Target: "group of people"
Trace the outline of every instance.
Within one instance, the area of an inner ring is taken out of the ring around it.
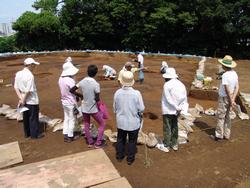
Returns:
[[[89,65],[87,69],[87,77],[83,78],[80,82],[76,83],[74,77],[78,73],[79,69],[73,65],[71,58],[67,58],[63,66],[63,70],[58,82],[61,94],[61,98],[64,114],[64,120],[63,133],[65,142],[71,142],[76,139],[74,135],[75,117],[75,112],[79,99],[81,102],[81,112],[83,116],[84,130],[88,147],[102,148],[106,144],[102,142],[105,126],[105,122],[102,111],[100,109],[100,84],[94,79],[98,72],[98,67],[95,65]],[[142,96],[140,91],[133,89],[134,81],[134,69],[132,62],[127,62],[119,74],[118,80],[121,87],[115,92],[113,100],[113,110],[116,115],[117,136],[116,153],[116,157],[119,162],[126,156],[125,147],[128,141],[127,164],[130,165],[135,161],[136,145],[139,131],[142,125],[142,115],[145,108]],[[163,79],[165,80],[162,93],[161,104],[163,119],[163,142],[162,146],[167,153],[171,149],[178,151],[178,118],[179,114],[187,112],[188,108],[187,92],[184,84],[180,81],[174,68],[168,66],[166,62],[163,62],[161,71]],[[24,106],[28,108],[23,114],[24,133],[26,137],[30,137],[34,139],[40,138],[44,135],[39,134],[38,125],[39,101],[33,73],[35,66],[40,64],[31,58],[24,59],[24,69],[16,73],[14,88],[19,99],[18,106]],[[231,56],[227,56],[218,60],[222,65],[225,72],[223,75],[219,93],[218,122],[214,136],[211,136],[214,140],[229,139],[231,126],[230,121],[229,112],[235,105],[235,99],[239,89],[238,78],[236,73],[233,69],[236,65]],[[99,125],[97,139],[93,139],[90,133],[90,119],[92,116]],[[143,66],[143,61],[139,60],[141,64],[141,69]]]
[[[131,63],[133,62],[127,62],[123,68],[119,73],[118,78],[118,82],[119,80],[121,75],[121,71],[125,70],[129,70],[128,69],[133,72],[133,73],[138,72],[138,80],[135,80],[142,84],[144,80],[144,70],[145,70],[148,68],[144,66],[144,58],[142,54],[138,52],[137,52],[134,54],[138,57],[137,58],[132,60],[137,63],[138,63],[137,68],[136,66]],[[115,69],[110,66],[106,65],[103,65],[102,69],[104,72],[104,79],[109,80],[107,79],[114,80],[116,78],[116,74],[117,74]]]

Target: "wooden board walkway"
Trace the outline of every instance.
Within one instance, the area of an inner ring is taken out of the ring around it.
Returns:
[[[77,188],[88,187],[106,182],[120,178],[119,174],[105,153],[102,149],[93,150],[61,157],[39,162],[25,165],[3,170],[0,170],[0,187],[5,187],[40,188],[45,188],[72,187]]]
[[[0,168],[11,166],[11,165],[16,164],[23,162],[23,159],[20,150],[18,142],[11,142],[11,143],[0,145]]]

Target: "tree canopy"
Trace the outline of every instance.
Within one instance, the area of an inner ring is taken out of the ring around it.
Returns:
[[[62,1],[56,0],[37,0],[33,5],[40,13],[25,12],[16,22],[13,27],[17,32],[16,40],[18,48],[25,50],[36,50],[69,49],[95,49],[118,50],[142,50],[154,52],[185,53],[214,56],[229,53],[241,57],[250,58],[249,48],[250,44],[250,0],[150,0],[66,0]]]

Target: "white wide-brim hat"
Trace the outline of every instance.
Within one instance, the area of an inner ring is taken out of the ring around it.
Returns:
[[[227,55],[222,59],[218,59],[218,62],[222,64],[222,65],[226,67],[233,68],[237,66],[236,62],[232,60],[234,59],[229,55]]]
[[[164,76],[162,77],[171,79],[174,78],[178,78],[178,74],[177,76],[176,72],[174,68],[169,68],[165,71],[167,72],[162,75]]]
[[[63,70],[61,74],[61,76],[72,76],[76,74],[79,70],[79,69],[74,66],[71,62],[67,62],[63,64]]]
[[[122,74],[120,82],[122,85],[123,86],[127,86],[129,87],[134,85],[134,77],[132,72],[130,71],[124,71]]]
[[[32,64],[39,65],[40,63],[35,61],[33,58],[26,58],[24,61],[24,65],[31,65]]]

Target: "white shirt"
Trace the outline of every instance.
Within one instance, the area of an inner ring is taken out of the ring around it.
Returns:
[[[233,93],[235,89],[238,84],[238,77],[237,73],[233,70],[229,70],[231,71],[226,71],[222,76],[222,78],[219,90],[219,96],[224,97],[228,96],[227,95],[225,91],[224,85],[227,85],[229,89],[230,93],[230,94],[234,94]]]
[[[187,94],[185,86],[182,82],[177,79],[172,79],[170,80],[164,84],[163,89],[161,104],[162,108],[162,114],[170,114],[175,115],[177,114],[177,110],[184,110],[184,108],[187,103]]]
[[[144,63],[144,59],[142,55],[143,54],[138,54],[137,58],[138,60],[139,63],[140,61],[141,67],[143,67]]]
[[[103,66],[105,73],[105,77],[112,76],[114,76],[116,73],[116,71],[111,67],[107,65],[105,65]]]
[[[29,69],[25,67],[23,70],[17,72],[15,78],[14,88],[16,88],[20,90],[22,96],[26,95],[24,94],[30,92],[27,97],[25,102],[26,104],[35,105],[39,104],[39,100],[35,83],[34,77],[32,73]]]
[[[135,90],[131,87],[124,87],[119,89],[115,92],[114,97],[113,105],[114,113],[116,113],[116,120],[117,128],[124,130],[131,131],[136,130],[140,128],[140,118],[138,114],[138,112],[143,112],[145,108],[141,94],[138,90]]]
[[[79,82],[76,86],[80,89],[83,95],[83,100],[81,108],[83,113],[97,113],[98,111],[95,99],[95,94],[100,93],[100,86],[94,78],[89,77],[85,77],[84,79]]]

